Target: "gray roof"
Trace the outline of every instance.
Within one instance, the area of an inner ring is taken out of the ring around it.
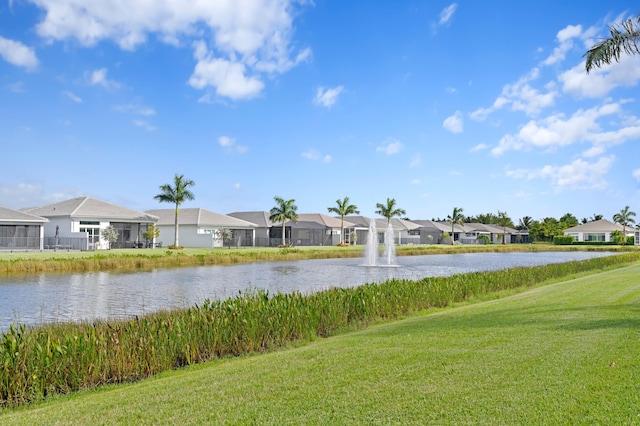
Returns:
[[[296,223],[292,225],[291,221],[287,221],[286,226],[292,226],[298,228],[307,228],[309,227],[314,228],[319,227],[326,228],[341,229],[341,219],[318,213],[313,214],[298,214],[298,218]],[[345,217],[344,226],[346,228],[355,226],[355,224],[351,222]]]
[[[254,224],[261,228],[270,228],[273,224],[269,219],[270,214],[265,211],[251,211],[247,212],[238,212],[228,213],[227,216],[231,216]]]
[[[405,219],[392,218],[390,221],[392,228],[396,231],[405,231],[417,229],[421,227],[421,225],[412,221],[404,220]],[[354,226],[364,228],[368,228],[372,218],[367,217],[363,216],[354,215],[352,216],[345,216],[345,220],[352,222]],[[386,229],[387,225],[387,218],[375,218],[376,229],[381,230]]]
[[[602,232],[623,231],[623,226],[609,221],[605,219],[601,219],[594,221],[590,222],[566,229],[563,231],[564,233],[595,232]]]
[[[115,221],[155,223],[158,219],[156,216],[151,215],[89,197],[79,197],[41,207],[24,210],[24,212],[47,218],[62,217],[68,217],[76,219],[87,219]]]
[[[10,209],[0,206],[0,222],[5,223],[9,222],[12,223],[43,223],[48,222],[48,219],[41,217],[28,213]]]
[[[441,223],[429,220],[415,220],[414,223],[418,224],[422,228],[429,230],[437,229],[439,231],[444,232],[448,232],[451,230],[451,226]]]
[[[234,217],[214,212],[206,209],[198,208],[180,208],[178,215],[179,225],[187,225],[219,227],[238,229],[256,228],[256,224]],[[147,210],[146,213],[159,217],[157,225],[169,225],[173,226],[175,223],[175,209],[156,209],[152,210]]]

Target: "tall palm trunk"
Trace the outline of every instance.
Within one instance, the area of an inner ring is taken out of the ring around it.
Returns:
[[[174,229],[175,227],[175,233],[174,244],[176,248],[179,247],[179,239],[178,241],[179,235],[178,216],[178,205],[176,202],[175,219],[175,224]]]

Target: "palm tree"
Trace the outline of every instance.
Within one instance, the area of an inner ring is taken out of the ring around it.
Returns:
[[[355,205],[349,204],[349,197],[345,197],[342,201],[341,199],[336,200],[337,207],[328,207],[328,212],[338,214],[341,218],[341,226],[340,243],[343,244],[344,226],[344,216],[354,214],[359,214],[359,211]]]
[[[637,216],[635,212],[629,210],[629,206],[625,206],[625,208],[618,213],[613,216],[613,221],[623,226],[623,244],[626,244],[627,236],[626,231],[626,227],[635,224],[635,220],[631,217]]]
[[[464,221],[463,209],[461,208],[454,207],[453,211],[451,215],[447,216],[447,220],[451,225],[452,232],[451,233],[451,243],[453,246],[454,242],[454,225],[457,224],[461,225],[465,222]]]
[[[622,50],[628,55],[639,54],[640,50],[638,46],[640,39],[640,13],[635,19],[636,23],[633,18],[629,18],[617,25],[613,25],[609,27],[610,36],[590,48],[583,56],[586,57],[585,66],[587,74],[594,68],[598,68],[605,64],[611,64],[612,60],[619,62]]]
[[[293,222],[297,222],[298,216],[297,211],[297,207],[294,199],[286,200],[280,197],[275,196],[274,199],[277,205],[270,210],[270,215],[269,219],[273,222],[282,222],[282,245],[284,246],[286,242],[285,237],[285,224],[287,220],[291,220]]]
[[[177,249],[179,246],[179,234],[178,211],[180,205],[187,200],[194,200],[194,195],[188,188],[195,185],[195,182],[189,179],[185,179],[183,175],[174,174],[174,185],[166,184],[160,186],[161,193],[153,197],[160,202],[165,202],[175,204],[175,232],[174,245]]]
[[[387,218],[387,222],[389,225],[391,217],[406,215],[406,210],[396,207],[396,200],[387,197],[386,204],[378,203],[376,205],[377,209],[379,209],[374,212],[377,214]]]
[[[511,219],[509,217],[506,212],[500,211],[498,211],[498,224],[502,226],[503,227],[502,244],[506,244],[506,227],[511,223]]]
[[[533,219],[529,216],[523,216],[525,217],[519,219],[519,223],[518,227],[520,231],[521,230],[525,229],[528,231]]]

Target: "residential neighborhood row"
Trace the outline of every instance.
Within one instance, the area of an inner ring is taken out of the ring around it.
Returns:
[[[297,219],[274,223],[268,211],[234,212],[223,214],[200,208],[180,208],[178,218],[181,247],[208,248],[227,246],[242,247],[291,245],[298,246],[330,246],[339,244],[364,245],[373,220],[378,233],[378,241],[383,243],[386,227],[391,226],[394,232],[394,243],[398,245],[451,244],[509,244],[530,242],[528,231],[490,224],[421,220],[409,220],[397,218],[370,218],[358,215],[349,215],[342,218],[319,213],[297,214]],[[15,210],[0,206],[0,250],[96,250],[112,248],[166,247],[174,244],[176,209],[172,208],[138,211],[89,197],[79,197],[41,207]],[[640,230],[599,219],[564,230],[564,235],[571,236],[577,241],[612,241],[612,234],[623,232],[628,236],[635,236],[635,245],[640,243]],[[105,240],[103,230],[113,228],[115,237],[113,241]],[[150,236],[149,230],[154,228],[158,230]],[[229,233],[225,239],[223,229]]]

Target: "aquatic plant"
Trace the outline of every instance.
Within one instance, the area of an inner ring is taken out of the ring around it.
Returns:
[[[640,261],[640,253],[636,252],[581,261],[532,267],[517,267],[503,270],[410,280],[392,280],[379,284],[367,284],[353,288],[336,288],[313,294],[270,294],[264,291],[241,293],[228,300],[209,300],[187,309],[159,312],[123,321],[99,321],[48,325],[32,328],[13,324],[0,338],[0,406],[15,406],[35,401],[56,393],[64,393],[111,383],[134,381],[166,370],[217,358],[271,350],[295,342],[304,342],[377,321],[396,318],[433,308],[440,308],[493,292],[531,286],[553,279]]]

